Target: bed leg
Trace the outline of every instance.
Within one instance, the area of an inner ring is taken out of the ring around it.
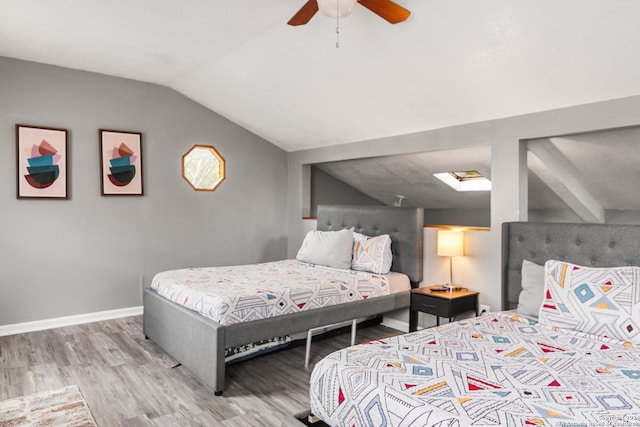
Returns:
[[[305,360],[305,368],[308,368],[310,359],[310,353],[312,337],[312,333],[313,329],[309,329],[307,333],[306,345]]]
[[[352,321],[351,334],[351,346],[353,346],[355,345],[356,337],[357,319],[355,319]]]
[[[314,424],[320,421],[320,419],[314,415],[313,414],[309,414],[307,418],[307,419],[310,424]]]
[[[223,391],[221,390],[219,391],[214,391],[214,395],[217,396],[221,396],[223,395]]]

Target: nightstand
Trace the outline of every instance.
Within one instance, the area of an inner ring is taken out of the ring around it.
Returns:
[[[417,331],[418,317],[419,312],[427,313],[436,316],[436,325],[440,326],[440,317],[446,317],[451,321],[454,317],[463,313],[473,311],[478,316],[478,292],[468,290],[450,291],[433,291],[432,288],[440,288],[441,285],[411,289],[410,311],[409,332]]]

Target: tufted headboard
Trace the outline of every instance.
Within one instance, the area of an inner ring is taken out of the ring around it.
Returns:
[[[317,212],[317,230],[324,231],[335,231],[347,228],[354,227],[354,231],[370,236],[389,234],[392,241],[393,262],[392,271],[404,273],[410,278],[413,287],[417,287],[423,276],[423,241],[424,237],[423,208],[406,208],[382,206],[319,205]]]
[[[521,288],[521,268],[523,259],[542,265],[549,259],[565,261],[585,266],[610,267],[631,265],[640,266],[640,225],[617,225],[554,223],[510,222],[503,224],[502,233],[502,310],[516,309]]]

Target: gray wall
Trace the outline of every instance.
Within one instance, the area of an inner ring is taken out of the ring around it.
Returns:
[[[383,203],[363,193],[351,186],[327,173],[311,165],[311,188],[310,192],[311,206],[310,216],[315,218],[317,211],[317,206],[321,204],[335,204],[358,205],[383,205]]]
[[[157,271],[180,267],[248,263],[280,259],[286,256],[287,157],[284,151],[174,91],[157,85],[0,57],[0,138],[2,145],[0,162],[0,325],[11,324],[141,305],[141,290]],[[70,200],[16,200],[15,123],[65,128],[69,130]],[[100,193],[98,128],[143,132],[144,176],[145,195],[141,197],[102,197]],[[227,161],[227,180],[213,193],[193,191],[181,177],[180,156],[196,143],[214,145]]]
[[[536,222],[560,222],[581,223],[585,221],[571,210],[567,208],[568,209],[529,209],[528,215],[529,217],[529,221]],[[640,224],[640,211],[636,210],[605,210],[605,224]]]
[[[608,224],[640,224],[640,210],[605,210],[605,222]]]
[[[577,223],[583,222],[583,220],[574,212],[570,209],[528,209],[528,220],[532,222],[554,222]]]

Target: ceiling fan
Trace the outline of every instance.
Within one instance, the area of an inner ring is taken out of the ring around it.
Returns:
[[[410,14],[408,10],[390,0],[308,0],[302,7],[288,22],[289,25],[296,26],[307,24],[314,15],[320,10],[325,14],[332,17],[349,15],[356,3],[358,3],[381,17],[390,23],[395,24],[406,20]]]

